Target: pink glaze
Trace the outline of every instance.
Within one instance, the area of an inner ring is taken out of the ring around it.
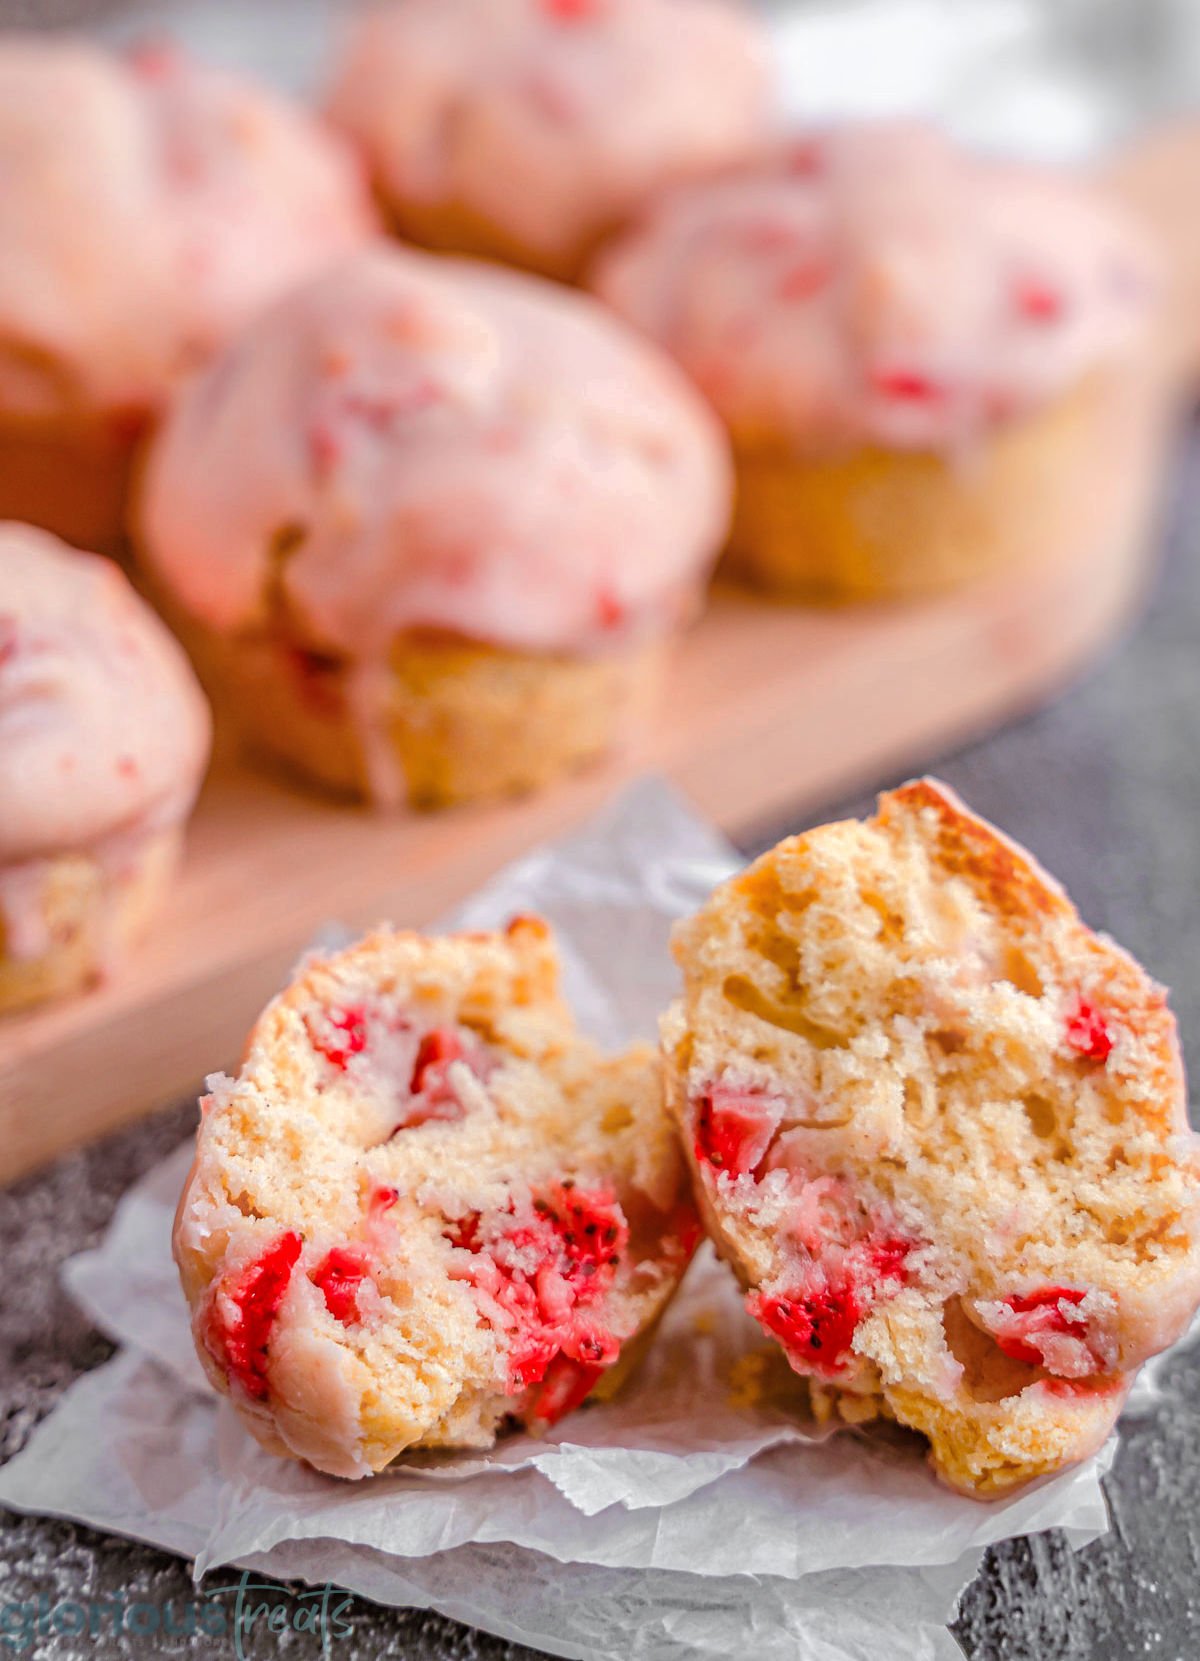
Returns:
[[[1114,204],[1068,176],[971,158],[932,131],[915,126],[863,125],[812,136],[739,173],[672,192],[598,265],[594,286],[616,309],[671,349],[738,435],[788,440],[813,451],[874,442],[887,447],[954,452],[995,424],[1042,405],[1128,352],[1141,333],[1159,285],[1154,256]]]
[[[210,729],[208,710],[180,647],[111,561],[69,549],[48,534],[19,524],[0,524],[0,908],[12,945],[32,955],[43,946],[31,922],[44,861],[76,851],[119,864],[147,838],[180,822],[190,809],[207,761]]]
[[[158,407],[176,378],[219,346],[262,305],[370,234],[375,223],[359,168],[338,139],[278,97],[226,73],[197,65],[172,48],[154,48],[122,58],[79,40],[13,34],[0,38],[0,408],[38,417],[105,410],[124,418]]]
[[[764,43],[750,11],[724,0],[406,0],[370,10],[355,25],[329,101],[332,117],[362,144],[381,191],[403,218],[405,206],[456,205],[494,224],[550,266],[570,266],[589,242],[662,183],[697,174],[745,155],[765,134],[769,100]]]
[[[178,400],[149,458],[140,512],[145,556],[157,575],[190,612],[218,631],[250,630],[261,620],[275,573],[298,633],[359,667],[354,694],[369,714],[380,668],[399,634],[420,627],[532,651],[597,651],[632,634],[667,629],[690,607],[725,532],[730,490],[727,454],[716,424],[678,371],[587,298],[502,269],[380,247],[358,255],[272,310]]]

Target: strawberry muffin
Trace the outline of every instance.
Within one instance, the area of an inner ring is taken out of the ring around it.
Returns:
[[[407,932],[379,932],[331,958],[311,961],[255,1025],[238,1078],[215,1078],[203,1103],[196,1158],[177,1212],[174,1249],[205,1371],[265,1447],[345,1478],[380,1470],[406,1449],[486,1447],[509,1425],[544,1430],[590,1396],[614,1390],[676,1288],[699,1236],[681,1153],[664,1110],[658,1059],[648,1046],[609,1060],[578,1034],[559,993],[557,955],[545,923],[522,917],[502,933],[426,938]]]
[[[653,691],[666,642],[695,608],[728,524],[730,480],[724,436],[680,371],[587,298],[522,274],[378,245],[282,302],[180,396],[149,455],[140,501],[139,538],[146,575],[214,690],[257,749],[316,783],[388,805],[407,798],[423,806],[532,788],[622,743]]]
[[[765,135],[770,104],[763,32],[750,10],[727,0],[402,0],[370,9],[355,22],[328,101],[332,118],[361,145],[381,199],[400,235],[430,247],[500,259],[558,278],[573,279],[597,242],[660,186],[711,171],[746,155]]]
[[[208,760],[208,709],[181,649],[111,561],[65,547],[45,532],[13,523],[0,526],[0,1013],[83,988],[108,973],[147,926],[172,878],[187,817]]]
[[[882,798],[875,819],[828,825],[786,841],[722,888],[676,935],[686,992],[663,1022],[671,1105],[692,1155],[697,1191],[710,1232],[745,1287],[747,1308],[809,1382],[817,1413],[855,1424],[883,1415],[923,1433],[941,1479],[967,1493],[989,1498],[1096,1451],[1112,1428],[1138,1366],[1181,1336],[1200,1299],[1200,1148],[1187,1123],[1182,1059],[1164,993],[1124,951],[1084,926],[1064,893],[1030,856],[973,815],[944,786],[921,780]]]
[[[159,46],[118,57],[84,41],[22,33],[0,37],[0,515],[42,524],[79,544],[111,551],[118,543],[128,474],[135,443],[183,374],[207,357],[265,303],[371,233],[375,219],[356,157],[306,115],[266,91]]]
[[[988,571],[1053,560],[1081,542],[1080,519],[1107,477],[1129,466],[1144,420],[1139,390],[1158,292],[1156,260],[1118,208],[1080,179],[972,158],[925,128],[866,124],[798,140],[738,173],[669,193],[597,263],[593,284],[601,297],[671,351],[709,397],[731,431],[738,469],[738,500],[728,559],[730,571],[767,590],[810,599],[862,599],[939,590]]]

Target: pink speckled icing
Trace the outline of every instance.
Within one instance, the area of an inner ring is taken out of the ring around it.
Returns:
[[[156,408],[175,377],[211,352],[263,304],[370,235],[375,225],[358,164],[338,138],[276,96],[222,72],[198,66],[171,48],[147,49],[122,59],[81,41],[26,35],[0,37],[0,410],[35,417],[96,408],[141,411]]]
[[[815,134],[734,175],[672,192],[598,263],[596,292],[675,354],[738,435],[818,449],[865,443],[944,452],[960,448],[983,431],[1066,392],[1093,370],[1127,354],[1142,332],[1159,283],[1155,257],[1117,208],[1082,182],[1061,174],[970,158],[930,129],[881,123]]]
[[[285,540],[289,551],[277,574],[289,615],[304,643],[361,662],[382,661],[401,631],[433,628],[515,650],[585,652],[675,623],[701,586],[726,530],[731,485],[725,442],[712,415],[675,366],[586,296],[513,272],[379,245],[286,299],[185,390],[162,429],[148,461],[140,510],[143,549],[150,568],[190,613],[217,631],[248,631],[265,620],[273,549]]]
[[[190,810],[207,763],[210,734],[209,710],[180,647],[111,561],[68,548],[48,533],[18,524],[0,523],[0,910],[12,950],[14,941],[38,950],[33,903],[45,861],[77,851],[101,859],[133,851],[141,841],[179,823]]]
[[[660,184],[708,170],[746,154],[765,134],[769,104],[766,56],[761,30],[749,10],[726,0],[401,0],[369,11],[356,23],[329,100],[331,115],[363,145],[383,195],[402,213],[405,205],[456,204],[501,227],[551,264],[565,262]]]

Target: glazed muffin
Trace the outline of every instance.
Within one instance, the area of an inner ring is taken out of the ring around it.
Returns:
[[[381,1469],[407,1448],[487,1447],[510,1424],[543,1430],[594,1393],[611,1394],[669,1300],[699,1238],[682,1157],[663,1105],[659,1059],[649,1046],[607,1059],[577,1032],[559,993],[557,956],[546,924],[524,917],[503,933],[432,938],[382,931],[333,957],[310,962],[256,1023],[239,1077],[209,1081],[193,1168],[178,1208],[174,1248],[203,1367],[265,1447],[346,1478]]]
[[[134,446],[182,374],[204,360],[262,305],[366,237],[375,224],[360,166],[342,141],[272,94],[161,47],[119,57],[80,41],[27,34],[0,37],[0,433],[0,517],[37,522],[86,547],[115,548]]]
[[[42,531],[13,523],[0,525],[0,1013],[78,990],[109,974],[148,927],[173,875],[187,818],[208,759],[208,709],[180,647],[110,561],[68,548]]]
[[[521,274],[377,246],[282,303],[179,398],[149,457],[140,504],[140,541],[147,575],[214,690],[257,749],[314,782],[386,805],[408,798],[423,806],[532,788],[626,740],[652,693],[666,641],[693,609],[727,526],[731,482],[720,428],[677,370],[589,299]]]
[[[1130,453],[1131,373],[1141,375],[1158,289],[1154,256],[1117,207],[1082,182],[1049,172],[973,159],[922,128],[867,125],[800,140],[736,175],[671,193],[599,261],[593,283],[601,297],[673,352],[714,404],[732,434],[738,472],[738,499],[728,558],[731,572],[772,592],[821,600],[906,595],[946,588],[983,573],[1058,559],[1080,541],[1081,508]]]
[[[369,10],[356,20],[328,102],[331,117],[361,145],[386,210],[401,236],[435,249],[495,258],[559,278],[573,279],[600,237],[619,225],[645,197],[670,182],[702,174],[746,155],[765,136],[769,102],[763,34],[749,11],[728,0],[403,0]]]
[[[1180,1048],[1163,992],[1123,950],[1085,927],[1060,887],[1024,852],[970,812],[945,787],[924,780],[882,797],[875,819],[828,825],[784,842],[720,889],[675,938],[685,995],[664,1021],[671,1106],[689,1147],[706,1226],[746,1289],[748,1309],[808,1381],[817,1413],[855,1424],[883,1415],[924,1434],[938,1475],[962,1491],[988,1498],[1096,1451],[1113,1426],[1136,1368],[1182,1334],[1200,1298],[1200,1152],[1188,1126]]]

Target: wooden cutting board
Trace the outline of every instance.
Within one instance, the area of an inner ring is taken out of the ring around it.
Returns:
[[[433,816],[381,817],[309,796],[247,767],[233,751],[220,749],[193,823],[186,869],[153,938],[113,984],[84,997],[0,1022],[0,1182],[76,1145],[191,1090],[206,1072],[234,1064],[250,1023],[316,930],[333,919],[356,928],[383,919],[419,926],[442,913],[509,858],[576,823],[642,769],[659,768],[732,836],[876,778],[899,776],[934,752],[1037,703],[1096,652],[1131,616],[1153,546],[1153,511],[1167,446],[1164,423],[1152,415],[1138,423],[1139,443],[1081,513],[1078,543],[1054,567],[1016,572],[949,598],[903,606],[811,612],[722,591],[680,650],[661,718],[639,754],[527,800]],[[1123,161],[1120,187],[1169,230],[1172,217],[1163,202],[1180,202],[1200,180],[1200,129]],[[1190,249],[1191,203],[1177,221],[1179,292],[1200,295],[1200,236]],[[1200,367],[1200,321],[1192,334],[1174,333],[1181,371]]]

